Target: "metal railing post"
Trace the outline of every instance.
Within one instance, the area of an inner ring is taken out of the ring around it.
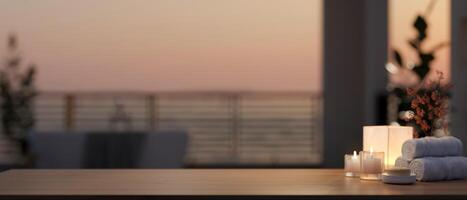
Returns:
[[[68,94],[66,95],[65,96],[65,106],[64,119],[65,119],[64,123],[65,129],[69,131],[72,130],[73,130],[74,126],[75,108],[76,110],[75,100],[75,96],[71,95],[72,94]]]
[[[238,94],[231,94],[233,95],[229,95],[229,103],[231,115],[232,124],[231,125],[232,136],[231,139],[231,153],[233,160],[237,162],[239,154],[239,146],[238,148],[239,142],[239,135],[240,127],[239,129],[240,121],[240,95]]]
[[[157,130],[158,120],[158,98],[153,94],[152,94],[147,97],[148,113],[148,119],[149,129],[152,130]]]

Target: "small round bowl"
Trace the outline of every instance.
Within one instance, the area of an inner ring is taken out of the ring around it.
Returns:
[[[395,184],[406,185],[413,184],[416,182],[416,178],[415,174],[411,174],[408,176],[388,175],[390,174],[384,173],[382,175],[382,180],[384,183],[391,184]]]

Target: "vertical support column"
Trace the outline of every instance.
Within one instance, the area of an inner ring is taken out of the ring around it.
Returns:
[[[388,54],[388,37],[389,39],[388,18],[389,14],[388,9],[388,2],[385,0],[365,0],[365,39],[364,37],[365,47],[364,59],[365,65],[365,99],[364,124],[386,124],[386,110],[387,82],[388,80],[385,66],[387,62]]]
[[[376,101],[380,88],[386,84],[384,65],[387,55],[387,0],[324,0],[324,146],[324,167],[343,167],[343,155],[362,148],[362,125],[369,123],[375,123]]]
[[[76,110],[75,100],[75,96],[74,96],[71,94],[67,94],[65,97],[65,107],[64,120],[65,118],[64,125],[65,129],[69,131],[73,130],[74,126],[75,108]]]
[[[313,156],[313,159],[317,158],[316,159],[319,163],[323,162],[324,156],[322,153],[323,151],[323,141],[324,143],[323,136],[323,117],[322,106],[323,108],[322,100],[322,96],[318,96],[312,95],[308,98],[310,98],[310,119],[309,124],[310,128],[311,150],[310,154]]]
[[[465,77],[467,76],[467,1],[463,0],[452,0],[451,3],[451,60],[451,74],[453,86],[452,96],[451,125],[451,134],[461,139],[462,141],[467,142],[467,81]],[[467,147],[463,149],[467,154]]]

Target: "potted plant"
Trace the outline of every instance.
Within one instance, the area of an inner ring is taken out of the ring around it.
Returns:
[[[414,88],[421,85],[424,85],[431,70],[431,65],[435,58],[435,52],[444,47],[449,45],[449,42],[441,42],[429,49],[423,48],[428,36],[427,33],[428,25],[426,18],[434,7],[436,1],[431,1],[425,13],[417,16],[412,24],[417,33],[415,37],[408,40],[408,44],[415,52],[418,57],[416,62],[407,62],[397,49],[393,49],[392,53],[394,62],[388,64],[386,67],[389,73],[389,77],[390,81],[388,87],[389,88],[387,118],[388,122],[391,123],[396,122],[401,125],[410,125],[411,122],[408,122],[405,118],[406,112],[412,110],[412,97],[406,92],[408,88]]]
[[[2,131],[0,135],[0,161],[2,166],[19,165],[24,164],[27,160],[28,149],[27,134],[34,125],[33,100],[37,93],[34,84],[34,80],[36,72],[34,64],[29,65],[22,69],[23,61],[18,46],[16,35],[12,34],[8,36],[7,47],[7,56],[5,60],[4,66],[0,71],[0,109],[1,125]]]

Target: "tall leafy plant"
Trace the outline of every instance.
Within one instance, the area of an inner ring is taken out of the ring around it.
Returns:
[[[396,49],[392,50],[393,59],[397,67],[401,68],[400,72],[407,69],[415,74],[418,79],[418,83],[415,85],[421,85],[427,81],[428,74],[431,72],[431,65],[435,58],[435,53],[442,48],[450,44],[447,42],[441,42],[430,48],[425,47],[428,36],[427,32],[429,25],[426,19],[434,8],[436,1],[432,0],[424,14],[417,15],[413,23],[413,27],[416,31],[416,37],[408,39],[408,43],[411,48],[416,54],[418,58],[415,63],[406,62],[406,58]],[[389,107],[388,114],[394,113],[399,116],[395,117],[388,115],[389,119],[397,119],[398,124],[406,125],[407,121],[402,117],[404,112],[412,110],[410,94],[409,96],[406,91],[407,87],[413,87],[413,85],[399,85],[392,89],[389,100],[388,98]]]
[[[441,42],[436,45],[428,50],[424,50],[422,47],[427,38],[427,34],[428,24],[425,18],[430,14],[436,1],[431,1],[424,15],[417,15],[413,24],[413,28],[416,30],[417,34],[414,38],[408,40],[408,43],[418,56],[418,62],[412,66],[408,66],[403,57],[397,49],[392,50],[393,56],[395,61],[399,67],[406,67],[412,70],[416,74],[420,81],[423,81],[430,71],[430,67],[431,63],[435,58],[434,54],[438,50],[445,46],[450,44],[447,42]]]
[[[14,140],[20,143],[22,148],[23,153],[27,153],[27,146],[26,133],[34,126],[33,99],[38,94],[34,85],[35,82],[36,68],[33,63],[23,67],[23,60],[18,45],[18,41],[15,35],[11,34],[8,38],[7,43],[7,56],[5,60],[4,66],[0,71],[0,111],[2,126],[2,133],[10,139]]]

